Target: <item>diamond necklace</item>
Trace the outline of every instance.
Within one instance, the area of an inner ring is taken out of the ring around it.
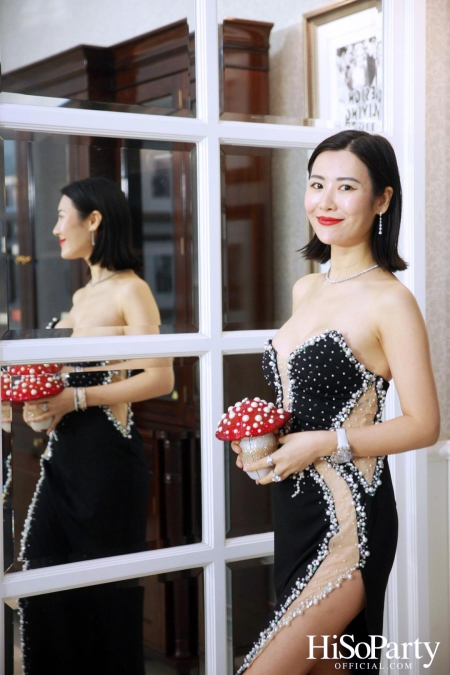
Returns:
[[[334,284],[337,283],[341,283],[348,280],[355,278],[372,270],[380,266],[377,264],[364,270],[358,273],[348,277],[342,279],[332,280],[329,277],[329,271],[331,270],[328,270],[325,277],[327,281]]]
[[[86,287],[90,286],[94,286],[107,280],[123,271],[124,270],[118,270],[107,276],[101,279],[94,282],[92,280],[87,283],[86,286]]]

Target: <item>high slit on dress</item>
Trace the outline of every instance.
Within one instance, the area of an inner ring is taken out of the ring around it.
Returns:
[[[275,543],[275,570],[274,575],[277,604],[268,625],[238,671],[241,675],[279,632],[286,629],[295,618],[304,614],[312,606],[325,603],[328,595],[343,584],[357,570],[361,571],[366,601],[365,607],[343,632],[354,636],[353,647],[359,642],[370,642],[369,635],[382,635],[385,592],[397,545],[398,525],[396,505],[387,457],[356,458],[344,464],[332,463],[330,457],[321,457],[303,471],[273,485]],[[355,357],[339,331],[327,330],[298,347],[287,357],[278,355],[269,340],[263,359],[263,371],[270,384],[276,389],[277,406],[289,409],[293,414],[283,433],[364,426],[381,422],[382,411],[389,382],[369,371]],[[378,672],[380,654],[377,650],[376,659],[367,661],[372,672]],[[366,660],[354,657],[353,662],[360,664]]]

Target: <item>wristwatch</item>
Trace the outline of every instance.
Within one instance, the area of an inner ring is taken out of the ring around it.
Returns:
[[[341,428],[336,428],[335,430],[337,434],[337,449],[332,453],[330,457],[331,461],[335,463],[340,464],[346,463],[351,461],[353,457],[353,453],[349,445],[345,429]]]

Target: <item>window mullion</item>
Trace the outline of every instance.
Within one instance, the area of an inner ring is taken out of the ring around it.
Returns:
[[[210,339],[202,334],[176,335],[165,335],[163,340],[160,335],[132,336],[125,338],[61,338],[9,341],[0,342],[0,363],[4,364],[17,363],[39,363],[77,361],[91,361],[99,358],[108,360],[151,356],[182,356],[197,355],[207,352],[211,347]]]
[[[128,578],[133,578],[184,569],[188,569],[208,565],[214,558],[212,549],[204,544],[194,544],[155,551],[138,553],[66,564],[14,573],[5,575],[0,586],[0,598],[9,598],[63,590],[100,583],[106,583]]]

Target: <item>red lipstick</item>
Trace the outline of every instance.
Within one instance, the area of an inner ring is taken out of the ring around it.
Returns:
[[[317,219],[320,224],[326,226],[330,226],[342,222],[343,219],[339,219],[328,217],[318,217]]]
[[[62,245],[65,241],[65,239],[59,239],[59,242],[61,246],[62,246]]]

